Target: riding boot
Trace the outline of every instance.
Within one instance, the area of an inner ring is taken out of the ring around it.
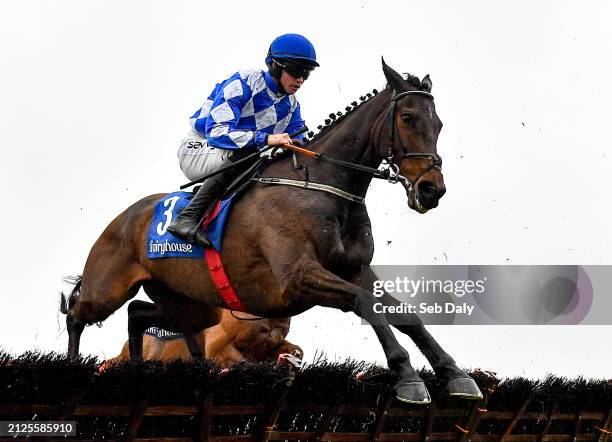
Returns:
[[[194,196],[188,206],[183,209],[173,222],[168,226],[168,230],[175,236],[190,243],[198,244],[206,248],[213,247],[201,226],[202,219],[206,212],[212,205],[223,193],[231,183],[248,165],[241,164],[205,180],[203,184]],[[233,154],[222,164],[224,166],[245,156],[241,151],[239,155]]]

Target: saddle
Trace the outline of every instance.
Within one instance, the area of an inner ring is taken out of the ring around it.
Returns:
[[[236,178],[229,186],[220,199],[224,199],[233,194],[242,194],[255,180],[265,168],[269,164],[291,154],[291,152],[285,151],[275,155],[273,151],[272,156],[267,156],[261,157],[254,161],[252,165]]]
[[[283,151],[277,154],[273,152],[271,156],[267,156],[261,157],[254,161],[247,169],[231,182],[227,189],[220,197],[217,201],[215,201],[207,211],[205,215],[205,219],[213,214],[215,208],[219,203],[231,197],[234,203],[255,181],[256,183],[262,171],[271,163],[292,154],[290,151]],[[195,186],[192,191],[193,195],[197,193],[201,186]],[[298,169],[302,169],[303,167],[299,165]],[[209,221],[210,223],[215,216],[212,217]]]

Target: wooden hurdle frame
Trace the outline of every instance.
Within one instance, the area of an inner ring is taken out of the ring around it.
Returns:
[[[94,405],[78,404],[76,400],[70,400],[59,409],[48,405],[0,405],[0,416],[27,415],[47,416],[55,420],[76,420],[80,417],[88,416],[127,417],[129,421],[125,434],[118,441],[153,442],[172,442],[195,441],[211,442],[301,440],[318,441],[409,441],[508,442],[612,442],[612,410],[595,412],[584,411],[573,413],[549,412],[525,412],[532,397],[529,397],[517,411],[488,411],[482,402],[475,403],[467,409],[439,409],[434,402],[427,408],[409,409],[393,406],[393,396],[389,395],[379,407],[365,407],[340,404],[322,406],[308,403],[286,403],[286,392],[274,403],[267,405],[216,405],[209,394],[199,406],[156,405],[150,406],[145,398],[132,406]],[[158,437],[138,438],[138,431],[145,417],[158,417],[163,416],[191,416],[198,419],[200,432],[191,438],[179,437]],[[296,410],[322,414],[321,423],[315,431],[304,432],[294,431],[280,431],[275,427],[281,412],[291,413]],[[251,433],[240,435],[212,435],[211,428],[215,417],[255,415],[259,423]],[[368,433],[352,433],[331,431],[330,424],[334,419],[342,416],[374,416],[374,430]],[[421,417],[425,423],[421,431],[408,433],[383,432],[385,420],[390,417]],[[493,419],[507,422],[503,434],[479,434],[478,429],[482,419]],[[536,434],[512,434],[518,423],[525,419],[545,422],[543,430]],[[455,431],[437,433],[432,431],[434,420],[441,417],[456,420]],[[553,421],[574,421],[573,432],[565,434],[549,434]],[[582,424],[588,420],[596,422],[591,432],[582,433]],[[94,440],[70,437],[71,442],[82,442]],[[0,441],[13,441],[19,439],[4,437]],[[64,438],[46,438],[46,440],[67,440]]]

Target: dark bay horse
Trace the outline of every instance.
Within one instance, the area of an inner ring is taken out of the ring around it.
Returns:
[[[298,156],[302,169],[297,168],[292,157],[287,156],[269,165],[262,176],[300,181],[305,179],[304,167],[308,168],[308,182],[330,185],[336,192],[281,185],[254,184],[234,205],[223,242],[223,260],[235,290],[249,313],[264,317],[290,317],[318,305],[354,313],[369,322],[381,343],[390,369],[397,373],[396,397],[405,402],[422,404],[431,401],[425,385],[411,364],[408,352],[398,343],[384,314],[374,314],[374,299],[371,288],[376,276],[369,267],[373,254],[373,242],[370,221],[365,205],[358,199],[365,196],[376,168],[386,159],[405,187],[409,207],[421,213],[436,207],[445,190],[440,158],[435,149],[442,124],[435,111],[429,76],[422,80],[410,75],[405,79],[383,62],[383,70],[389,86],[350,110],[343,117],[337,117],[309,143],[307,147],[331,160],[325,161]],[[80,337],[85,325],[102,321],[133,297],[142,286],[155,305],[134,300],[130,305],[133,310],[129,326],[130,344],[138,358],[142,353],[142,332],[151,325],[194,334],[219,322],[218,307],[225,307],[216,291],[204,260],[178,259],[149,260],[146,251],[147,234],[154,206],[162,194],[147,197],[128,208],[109,225],[94,245],[87,260],[80,285],[63,304],[69,337],[68,353],[75,358],[78,354]],[[436,342],[415,314],[406,314],[397,329],[410,337],[424,354],[450,395],[473,399],[483,397],[475,383]],[[398,305],[399,301],[387,295],[377,300],[389,305]]]

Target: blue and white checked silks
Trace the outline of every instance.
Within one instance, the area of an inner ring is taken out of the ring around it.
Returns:
[[[250,146],[264,147],[267,134],[292,133],[301,129],[306,125],[301,117],[299,104],[294,96],[282,93],[269,72],[258,70],[245,70],[236,73],[226,80],[218,84],[199,110],[189,119],[194,130],[206,138],[209,145],[219,148],[232,150]]]

